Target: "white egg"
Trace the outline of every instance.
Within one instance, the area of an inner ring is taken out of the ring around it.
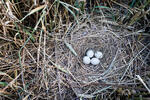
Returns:
[[[98,58],[102,58],[103,56],[102,52],[98,51],[95,53],[95,57]]]
[[[84,56],[83,59],[83,63],[86,64],[90,64],[90,60],[91,61],[89,57],[88,56]]]
[[[94,65],[98,65],[100,62],[101,61],[97,58],[92,58],[91,60],[91,64]]]
[[[90,49],[90,51],[89,49],[86,53],[86,55],[91,58],[94,56],[94,51]]]

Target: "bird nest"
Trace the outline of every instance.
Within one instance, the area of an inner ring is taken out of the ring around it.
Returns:
[[[69,32],[68,30],[63,38],[65,42],[56,42],[55,49],[56,63],[69,73],[71,77],[67,77],[67,82],[78,97],[91,98],[98,94],[99,93],[105,94],[110,93],[110,90],[120,87],[128,86],[134,83],[135,83],[135,76],[137,68],[136,67],[140,65],[142,61],[141,61],[137,59],[139,50],[142,49],[142,46],[138,46],[136,49],[136,37],[134,36],[128,36],[129,32],[124,27],[124,29],[119,26],[117,26],[111,25],[97,17],[98,18],[92,18],[85,22],[82,22],[78,25],[72,28],[69,27],[69,29],[73,29]],[[83,63],[83,57],[88,49],[92,49],[95,51],[99,50],[103,53],[103,57],[104,58],[100,59],[100,64],[99,64],[95,66],[91,64],[87,65]]]

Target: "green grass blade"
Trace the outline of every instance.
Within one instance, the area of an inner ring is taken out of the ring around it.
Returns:
[[[3,87],[8,85],[8,83],[6,82],[0,82],[0,86],[4,86]]]
[[[73,49],[72,45],[68,43],[65,41],[65,44],[74,55],[77,56],[77,54],[75,50]]]
[[[75,14],[69,7],[70,7],[76,10],[77,11],[79,11],[79,9],[75,7],[61,1],[59,1],[60,3],[61,4],[72,14],[77,23],[78,24],[79,24],[78,20]],[[58,1],[59,0],[57,0],[57,1]]]
[[[132,0],[132,2],[130,6],[132,9],[134,5],[136,1],[137,0]]]
[[[93,8],[100,8],[111,9],[109,7],[103,6],[96,6]]]

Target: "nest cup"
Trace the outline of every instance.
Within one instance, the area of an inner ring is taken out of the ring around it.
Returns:
[[[67,48],[63,42],[59,42],[59,43],[55,45],[55,52],[56,60],[57,64],[68,70],[71,74],[70,76],[72,77],[66,77],[67,83],[69,83],[72,89],[76,95],[80,97],[91,98],[97,94],[101,92],[108,94],[110,89],[115,85],[119,84],[128,85],[125,83],[129,81],[134,83],[133,78],[136,73],[137,73],[135,69],[138,67],[136,66],[141,66],[142,62],[143,61],[139,62],[139,60],[134,57],[134,53],[136,53],[140,52],[142,46],[139,47],[139,49],[133,49],[137,47],[136,40],[135,38],[131,36],[126,37],[123,35],[126,35],[130,33],[126,30],[121,28],[120,29],[116,29],[112,27],[111,26],[107,27],[102,23],[99,22],[100,18],[96,19],[90,19],[90,22],[81,24],[78,25],[80,26],[75,27],[73,31],[68,35],[65,38],[66,42],[71,44],[71,45],[78,55],[76,56]],[[83,63],[83,58],[86,54],[87,49],[88,50],[91,49],[95,51],[101,51],[103,54],[103,58],[100,59],[100,64],[93,66],[95,65],[89,64],[87,65]],[[136,62],[138,61],[139,63]],[[65,74],[64,72],[63,75]]]
[[[87,74],[95,74],[99,75],[105,71],[108,67],[110,64],[112,59],[116,52],[117,40],[114,36],[109,34],[110,33],[104,33],[103,30],[99,31],[94,30],[87,28],[89,27],[82,29],[80,31],[80,29],[76,32],[72,33],[74,34],[71,36],[75,38],[72,38],[71,43],[78,55],[78,60],[77,60],[74,62],[72,62],[75,69],[77,66],[79,67],[77,72],[79,72],[83,74],[82,76],[83,76]],[[103,54],[104,55],[102,59],[100,59],[100,64],[99,64],[95,66],[90,65],[92,64],[87,65],[83,64],[82,59],[83,61],[83,58],[86,54],[87,50],[88,50],[91,49],[95,52],[97,51],[101,51]],[[83,32],[84,34],[84,31],[87,31],[88,29],[88,31],[87,35],[82,35]],[[83,81],[83,79],[80,80]],[[73,71],[72,73],[74,73]],[[89,81],[91,81],[90,79]]]
[[[67,37],[66,38],[67,42],[70,43],[78,55],[77,57],[68,49],[66,49],[66,46],[62,44],[60,44],[56,45],[59,53],[57,54],[56,55],[58,59],[57,58],[57,63],[70,71],[75,79],[69,79],[69,83],[71,84],[73,89],[76,94],[81,94],[85,92],[90,87],[85,88],[81,87],[77,87],[80,86],[77,84],[88,84],[95,81],[101,79],[99,78],[103,78],[104,74],[108,73],[110,71],[109,68],[115,55],[116,55],[117,49],[119,46],[120,40],[110,32],[106,31],[106,27],[97,25],[96,24],[91,22],[92,27],[87,26],[79,28],[75,31],[74,31]],[[103,53],[103,57],[104,58],[100,59],[100,64],[93,66],[92,64],[86,65],[83,62],[83,57],[84,57],[87,50],[90,50],[88,49],[92,49],[95,51],[100,51]],[[94,91],[98,89],[103,88],[103,86],[100,86],[94,85],[90,92],[88,93],[90,94],[94,92]],[[122,62],[118,55],[117,59],[118,61],[116,68],[120,66],[121,66]],[[112,73],[113,75],[113,71],[110,72],[109,75]],[[115,80],[113,79],[109,78],[111,79],[109,80]],[[94,25],[94,29],[93,27]]]

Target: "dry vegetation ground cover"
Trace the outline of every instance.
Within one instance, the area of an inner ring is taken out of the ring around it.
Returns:
[[[0,99],[5,100],[56,100],[130,100],[150,100],[150,90],[150,25],[150,0],[1,0],[0,3]],[[95,66],[83,64],[82,59],[88,49],[101,50],[104,56],[100,61],[100,64]]]

